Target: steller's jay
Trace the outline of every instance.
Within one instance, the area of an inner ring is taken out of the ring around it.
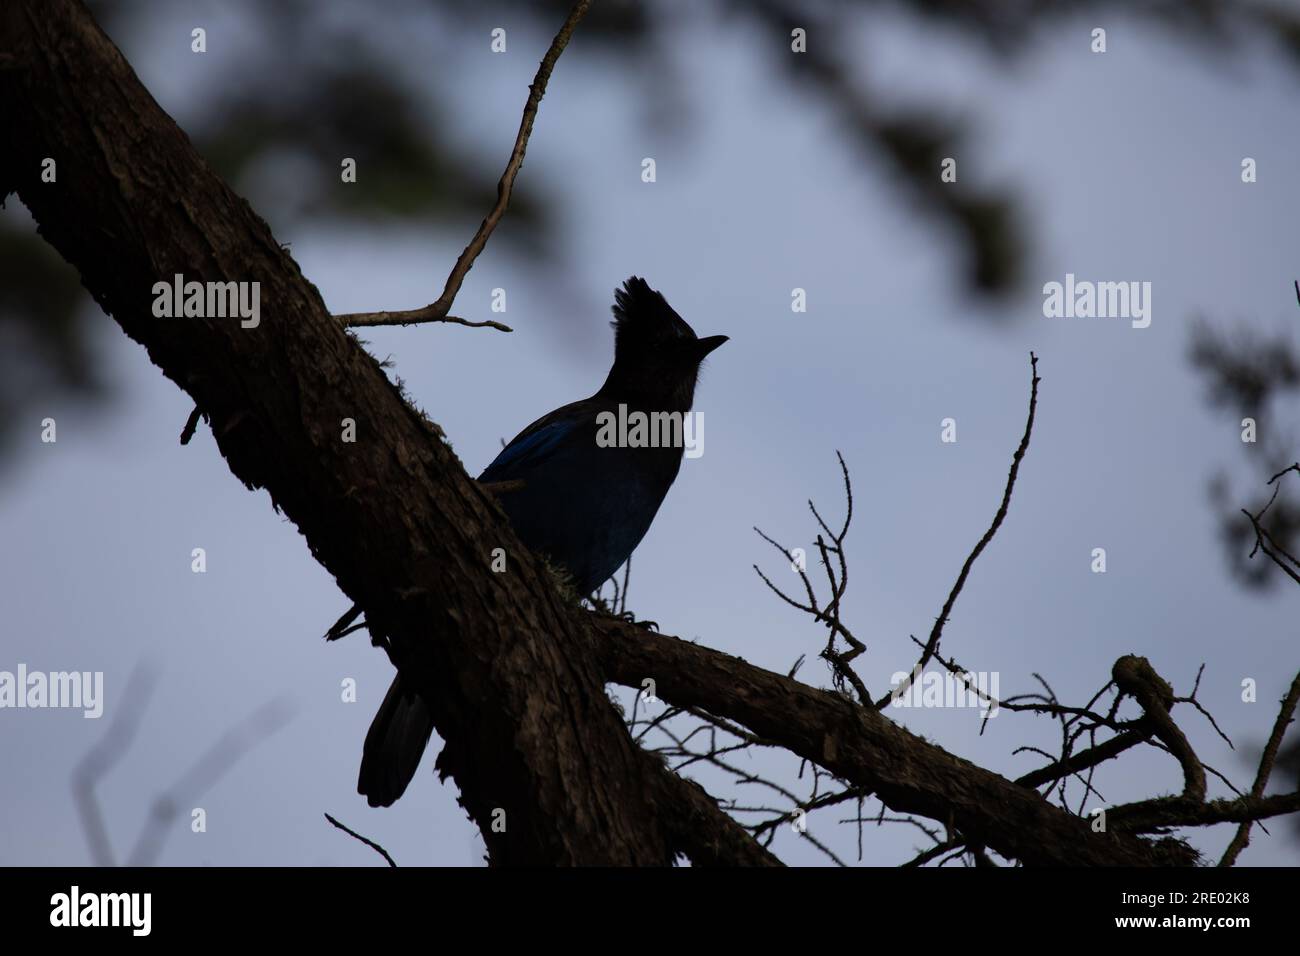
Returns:
[[[602,412],[618,417],[625,405],[625,422],[632,413],[689,413],[702,359],[728,339],[722,335],[702,338],[640,277],[631,277],[614,296],[615,360],[603,385],[592,397],[561,407],[534,422],[513,439],[477,479],[484,483],[512,482],[496,495],[520,541],[566,574],[579,595],[588,596],[627,560],[647,531],[678,472],[684,450],[679,442],[649,447],[635,440],[613,445],[599,439]],[[415,773],[434,724],[428,706],[398,672],[366,736],[357,789],[372,806],[389,806],[401,796]],[[355,607],[326,636],[336,638],[359,613]]]

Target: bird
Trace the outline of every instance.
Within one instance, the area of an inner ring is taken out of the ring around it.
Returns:
[[[663,413],[684,416],[691,412],[701,364],[728,336],[698,337],[690,325],[641,277],[631,276],[616,293],[613,308],[614,358],[605,381],[592,396],[563,406],[539,418],[512,439],[478,477],[479,483],[491,486],[517,537],[530,551],[545,558],[581,598],[590,595],[625,563],[647,532],[678,473],[684,452],[680,430],[672,435],[677,440],[652,442],[643,434],[639,443],[634,429],[618,432],[609,426]],[[416,771],[434,726],[429,706],[398,670],[366,736],[357,788],[372,807],[390,806],[402,796]],[[361,609],[354,607],[325,635],[330,641],[350,631]]]

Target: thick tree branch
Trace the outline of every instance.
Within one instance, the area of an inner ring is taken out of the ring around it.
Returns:
[[[1111,821],[1129,833],[1163,831],[1173,827],[1202,826],[1231,822],[1240,823],[1251,821],[1255,823],[1270,817],[1300,812],[1300,791],[1263,797],[1246,796],[1197,802],[1179,796],[1159,798],[1115,808],[1108,815]]]
[[[11,0],[0,7],[0,114],[6,118],[8,147],[0,154],[0,198],[16,191],[37,221],[41,235],[76,267],[92,296],[209,417],[218,448],[234,474],[250,488],[263,488],[302,532],[313,554],[393,641],[392,658],[426,695],[445,745],[436,766],[459,785],[462,804],[480,827],[494,864],[669,864],[678,852],[712,846],[716,863],[743,849],[745,862],[774,862],[738,826],[634,744],[611,705],[584,636],[584,617],[560,597],[545,570],[519,543],[490,496],[469,479],[437,427],[404,402],[376,362],[350,338],[261,219],[213,173],[77,0]],[[179,274],[191,282],[259,282],[262,321],[249,329],[230,318],[154,318],[152,286]],[[490,553],[504,547],[511,573],[490,573]],[[57,182],[41,183],[42,159],[57,159]],[[356,423],[356,443],[340,440],[345,418]],[[496,810],[506,811],[505,831],[491,825]]]
[[[1004,856],[1033,865],[1185,865],[1194,862],[1194,852],[1176,840],[1154,843],[1126,834],[1092,832],[1088,821],[1057,808],[1033,790],[971,764],[914,735],[875,710],[752,665],[739,658],[603,616],[592,615],[592,623],[599,636],[594,644],[607,680],[638,689],[646,677],[655,679],[656,695],[675,707],[696,707],[741,724],[751,732],[825,768],[848,783],[876,794],[890,809],[951,823],[966,839],[993,849]]]

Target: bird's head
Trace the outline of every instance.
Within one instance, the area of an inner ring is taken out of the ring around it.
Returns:
[[[612,326],[615,332],[615,360],[601,393],[613,397],[632,398],[667,411],[690,410],[701,361],[729,338],[723,335],[699,338],[691,327],[672,308],[660,293],[650,288],[643,278],[631,277],[616,291]]]

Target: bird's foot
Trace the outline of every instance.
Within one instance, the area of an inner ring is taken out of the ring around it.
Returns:
[[[594,610],[601,615],[640,627],[648,630],[659,631],[657,622],[649,620],[638,620],[633,612],[625,610],[620,612],[615,611],[604,598],[599,595],[592,595],[589,600]]]

